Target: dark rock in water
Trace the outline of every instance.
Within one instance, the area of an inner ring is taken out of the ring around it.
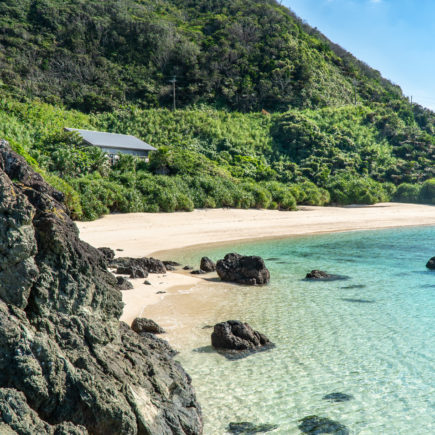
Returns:
[[[211,342],[212,346],[229,358],[232,359],[237,359],[248,355],[257,351],[271,349],[274,345],[267,337],[257,331],[253,330],[249,324],[234,320],[230,320],[225,322],[219,323],[214,326],[214,330],[211,336]],[[241,356],[237,353],[245,351]]]
[[[133,289],[133,285],[129,280],[124,277],[119,276],[117,277],[116,278],[117,282],[117,286],[119,290],[128,290]]]
[[[121,252],[125,251],[124,250],[124,249],[119,248],[117,249],[116,250],[116,251]]]
[[[250,422],[231,422],[227,429],[228,432],[234,434],[249,434],[264,433],[272,431],[278,428],[278,425],[272,424],[260,424],[256,425]]]
[[[165,294],[168,292],[162,291],[157,291],[156,294]]]
[[[337,392],[333,393],[331,393],[327,395],[326,395],[321,399],[335,402],[342,402],[349,401],[355,398],[354,397],[354,396],[343,393]]]
[[[139,336],[127,325],[119,321],[123,309],[122,296],[117,287],[117,280],[106,268],[106,261],[99,251],[79,239],[79,232],[63,203],[63,195],[44,182],[41,176],[33,171],[22,157],[12,151],[7,143],[0,140],[0,433],[67,435],[142,434],[202,434],[201,413],[189,377],[172,357],[174,353],[168,344],[151,334]]]
[[[206,272],[212,272],[216,270],[216,265],[210,258],[206,257],[202,257],[200,263],[200,269]]]
[[[267,258],[266,261],[277,261],[281,259],[277,257],[269,257],[271,258]]]
[[[329,274],[323,271],[319,270],[313,270],[307,274],[305,278],[305,279],[310,280],[327,281],[342,280],[347,279],[349,278],[345,276]]]
[[[165,267],[169,266],[176,267],[181,266],[181,264],[177,262],[174,261],[164,260],[163,263],[165,266]]]
[[[139,333],[146,332],[150,333],[157,334],[165,333],[165,330],[159,326],[156,322],[151,319],[143,318],[136,318],[133,322],[131,327],[134,332]]]
[[[208,273],[203,270],[199,270],[201,269],[197,270],[194,270],[189,273],[196,275],[204,274]]]
[[[97,249],[103,254],[103,255],[106,260],[107,261],[109,262],[113,260],[115,256],[115,252],[110,248],[106,247],[101,247]]]
[[[166,268],[162,261],[157,259],[144,257],[140,258],[124,257],[120,257],[114,259],[110,264],[115,267],[120,268],[125,268],[125,270],[134,268],[143,270],[149,273],[166,273]]]
[[[428,262],[426,265],[426,267],[432,270],[435,270],[435,257],[432,257]]]
[[[342,298],[343,301],[354,303],[367,303],[367,304],[371,303],[375,303],[375,301],[373,300],[360,299],[346,298]]]
[[[315,435],[324,434],[349,435],[349,431],[347,427],[340,423],[336,421],[326,418],[313,415],[304,418],[300,421],[301,423],[298,427],[303,433]]]
[[[183,270],[191,270],[194,268],[192,267],[187,265],[183,267]]]
[[[213,327],[213,325],[206,325],[201,328],[203,329],[212,329]]]
[[[222,281],[233,282],[248,285],[258,285],[267,284],[270,279],[270,275],[269,271],[266,267],[262,258],[257,256],[244,256],[234,253],[230,253],[225,256],[224,259],[217,262],[216,269],[219,276]]]
[[[360,284],[354,284],[356,285],[352,285],[340,287],[343,289],[358,289],[367,287],[366,285]]]

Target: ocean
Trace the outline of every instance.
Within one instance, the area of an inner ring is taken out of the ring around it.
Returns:
[[[328,234],[263,241],[239,242],[218,246],[190,248],[171,253],[171,258],[196,267],[204,254],[216,261],[229,252],[262,256],[271,274],[271,284],[260,287],[251,287],[220,283],[216,278],[199,284],[193,291],[178,290],[146,313],[167,327],[169,341],[181,352],[176,357],[190,375],[203,409],[206,435],[226,434],[230,422],[268,423],[279,426],[271,434],[301,434],[300,420],[308,416],[324,417],[344,425],[351,434],[435,434],[435,386],[434,365],[435,273],[426,269],[425,264],[435,253],[435,227],[408,228]],[[238,360],[228,360],[210,348],[211,325],[230,319],[242,320],[263,333],[277,346],[273,349]],[[348,277],[344,280],[324,282],[305,281],[304,276],[313,268]],[[336,402],[323,398],[332,393],[345,393],[351,400]]]

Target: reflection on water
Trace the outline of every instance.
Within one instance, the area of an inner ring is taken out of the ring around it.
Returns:
[[[166,338],[181,352],[177,357],[191,376],[204,412],[206,434],[225,434],[230,421],[275,424],[279,426],[272,434],[300,434],[301,419],[313,415],[330,419],[346,427],[351,434],[435,434],[434,409],[434,297],[435,273],[425,270],[426,261],[434,255],[435,227],[347,233],[264,242],[254,242],[207,249],[185,250],[170,256],[184,264],[198,264],[202,254],[216,260],[228,252],[261,255],[271,271],[272,283],[264,287],[246,287],[206,280],[186,294],[170,294],[159,304],[147,308],[145,314],[158,322],[168,331]],[[276,344],[276,348],[231,362],[210,349],[211,325],[229,319],[245,320]],[[302,280],[312,268],[351,277],[345,284],[341,281],[312,283]],[[352,400],[325,400],[335,394]]]

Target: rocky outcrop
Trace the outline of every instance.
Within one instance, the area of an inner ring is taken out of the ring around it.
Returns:
[[[143,318],[136,318],[133,322],[131,327],[133,331],[134,331],[139,334],[143,332],[156,334],[160,334],[165,333],[165,330],[156,323],[156,322],[151,319]]]
[[[200,263],[200,270],[201,270],[208,273],[208,272],[212,272],[216,270],[216,265],[210,258],[206,257],[202,257]]]
[[[133,289],[133,285],[129,280],[124,277],[120,276],[119,276],[117,277],[116,278],[117,282],[117,286],[119,290],[128,290]]]
[[[146,272],[151,273],[166,273],[166,268],[163,262],[157,259],[144,257],[140,258],[123,257],[119,257],[114,259],[111,263],[111,267],[117,267],[119,271],[119,269],[129,270],[136,269],[140,269]]]
[[[262,348],[268,348],[273,347],[273,345],[268,338],[259,332],[252,329],[251,325],[235,320],[231,320],[219,323],[214,326],[213,332],[211,335],[211,343],[213,347],[220,350],[243,351],[251,351],[258,350]]]
[[[188,376],[172,358],[169,346],[152,336],[141,336],[119,321],[123,306],[115,277],[106,270],[106,260],[104,255],[79,239],[77,229],[63,205],[63,195],[52,188],[28,166],[23,158],[12,152],[6,142],[0,140],[0,393],[0,433],[41,434],[198,434],[202,432],[201,414]]]
[[[435,270],[435,257],[432,257],[428,262],[426,265],[427,268],[433,270]]]
[[[104,257],[109,264],[115,257],[115,253],[111,248],[105,247],[103,247],[97,248]]]
[[[244,256],[234,253],[230,253],[225,256],[223,260],[219,260],[216,265],[216,270],[221,280],[224,281],[233,282],[248,285],[258,285],[267,284],[270,279],[270,274],[262,258],[257,256]]]

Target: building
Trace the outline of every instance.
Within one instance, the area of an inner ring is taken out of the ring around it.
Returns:
[[[98,147],[107,154],[113,164],[118,157],[118,154],[127,154],[142,158],[148,161],[149,153],[150,151],[154,151],[157,149],[135,137],[130,135],[119,134],[86,130],[71,128],[65,128],[66,131],[74,131],[78,133],[86,143]]]

